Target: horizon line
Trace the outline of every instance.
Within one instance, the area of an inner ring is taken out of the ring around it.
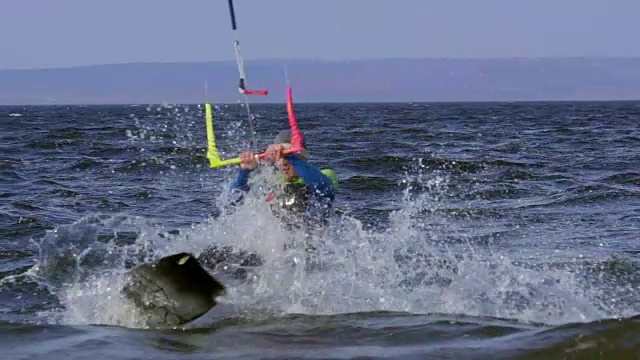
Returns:
[[[511,104],[534,103],[619,103],[631,103],[640,102],[640,98],[635,99],[548,99],[528,100],[524,99],[516,100],[471,100],[411,101],[386,101],[382,100],[372,101],[301,101],[295,103],[301,105],[342,105],[365,104],[369,105],[384,104],[400,104],[404,105],[415,104],[429,105],[450,104]],[[0,108],[5,107],[41,107],[50,106],[83,106],[87,107],[100,106],[128,106],[132,107],[145,106],[199,106],[208,103],[212,105],[225,106],[234,106],[239,104],[236,102],[209,102],[182,102],[138,103],[134,102],[128,103],[61,103],[39,104],[35,103],[31,104],[4,104],[0,103]],[[259,102],[257,103],[252,103],[252,107],[266,105],[272,106],[285,104],[282,102]]]
[[[293,58],[265,58],[245,59],[244,63],[267,62],[294,62],[298,61],[305,62],[338,63],[372,61],[426,61],[430,60],[449,61],[468,61],[487,60],[491,61],[500,60],[541,60],[564,59],[611,59],[640,60],[640,56],[506,56],[504,57],[384,57],[362,58],[329,59],[297,57]],[[83,68],[137,65],[158,65],[203,64],[236,64],[235,60],[229,59],[227,60],[204,60],[182,61],[134,61],[69,65],[16,68],[0,68],[0,71],[26,71],[49,70],[65,70]]]

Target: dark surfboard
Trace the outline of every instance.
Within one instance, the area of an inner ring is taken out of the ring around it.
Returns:
[[[138,266],[127,273],[126,285],[122,289],[123,294],[132,301],[146,318],[147,324],[152,326],[163,325],[177,326],[186,324],[205,314],[217,304],[217,297],[225,294],[225,287],[202,267],[198,260],[191,253],[179,253],[162,258],[155,262]]]

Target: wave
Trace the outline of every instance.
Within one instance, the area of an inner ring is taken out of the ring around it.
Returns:
[[[407,358],[434,357],[441,359],[549,359],[586,358],[637,359],[640,340],[637,335],[640,330],[640,316],[616,319],[607,319],[584,323],[575,323],[552,327],[536,324],[525,324],[497,318],[477,318],[465,316],[450,316],[438,314],[425,315],[396,312],[368,312],[321,316],[297,315],[253,321],[238,319],[227,319],[214,326],[174,331],[156,331],[134,332],[106,326],[99,331],[91,328],[0,322],[0,330],[4,335],[3,342],[21,341],[38,341],[40,352],[63,351],[70,347],[77,353],[110,353],[112,357],[119,358],[134,351],[143,352],[151,356],[210,353],[225,357],[322,358],[366,357],[375,359],[392,357]],[[9,355],[31,353],[25,349],[15,347],[8,351]],[[113,349],[124,349],[118,352]]]

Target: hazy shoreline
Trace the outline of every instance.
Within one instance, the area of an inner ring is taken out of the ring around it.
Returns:
[[[268,97],[250,97],[253,103],[284,103],[285,73],[285,66],[294,91],[294,100],[298,103],[395,103],[492,102],[581,101],[632,101],[640,99],[640,58],[593,58],[394,59],[352,60],[262,60],[246,61],[249,87],[266,88],[271,92]],[[240,102],[244,97],[237,92],[238,76],[234,61],[213,61],[209,62],[132,63],[30,69],[0,70],[0,105],[67,105],[194,104],[209,101],[218,104],[230,104]],[[205,98],[205,82],[208,86]]]

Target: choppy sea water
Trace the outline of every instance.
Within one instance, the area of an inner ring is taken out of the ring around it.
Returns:
[[[282,243],[302,235],[280,228],[259,195],[232,214],[220,214],[224,193],[238,168],[208,169],[203,109],[197,105],[0,107],[1,136],[0,173],[2,204],[0,208],[0,357],[10,359],[66,358],[71,359],[354,358],[451,359],[640,359],[640,102],[584,103],[303,104],[295,106],[313,164],[334,169],[340,179],[335,206],[337,216],[318,239],[322,266],[313,270],[291,266],[292,253],[282,253]],[[223,303],[195,322],[179,329],[147,329],[118,294],[122,272],[144,261],[184,250],[197,254],[211,244],[230,244],[260,253],[267,260],[254,281],[231,284]],[[233,157],[248,147],[246,112],[240,105],[218,105],[215,113],[217,141],[224,157]],[[265,147],[279,129],[287,126],[284,105],[254,105],[260,145]]]

